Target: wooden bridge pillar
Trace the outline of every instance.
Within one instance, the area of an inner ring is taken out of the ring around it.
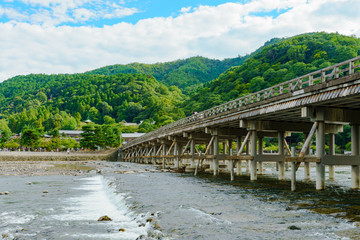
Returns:
[[[229,161],[230,178],[231,181],[235,180],[234,179],[234,174],[235,176],[234,169],[234,161],[235,160],[231,159]],[[229,139],[228,142],[229,147],[228,151],[230,157],[231,156],[233,155],[232,143],[232,139]]]
[[[239,158],[239,160],[237,160],[237,167],[236,165],[237,170],[236,174],[239,176],[242,175],[242,162]],[[236,153],[238,153],[240,149],[241,145],[241,138],[243,137],[239,136],[237,138],[237,146]]]
[[[310,162],[304,162],[304,179],[305,181],[309,181],[311,179],[310,174]],[[304,142],[307,139],[308,133],[307,133],[305,134],[304,135]],[[310,147],[306,150],[305,155],[308,155],[309,153],[309,151]]]
[[[329,150],[329,154],[330,156],[335,155],[335,134],[331,133],[328,134],[329,144],[328,142]],[[335,181],[335,170],[334,165],[329,165],[329,180],[333,181],[334,179]]]
[[[296,162],[292,162],[291,165],[291,191],[295,191],[296,189]],[[291,156],[294,157],[295,157],[295,147],[291,147]]]
[[[191,168],[195,168],[195,142],[194,138],[191,138],[190,147],[191,161],[190,166]]]
[[[282,161],[280,161],[278,162],[279,170],[279,180],[285,180],[285,170],[284,153],[284,132],[280,131],[282,132],[278,132],[278,154],[281,156],[283,156]]]
[[[155,165],[157,160],[156,159],[157,148],[156,144],[153,145],[152,160],[152,164]]]
[[[263,136],[260,136],[258,139],[258,155],[263,155]],[[262,175],[263,173],[263,162],[259,161],[261,162],[258,162],[258,166],[259,174]]]
[[[179,143],[178,144],[177,158],[178,160],[178,169],[179,169],[181,168],[183,164],[182,163],[182,156],[181,156],[183,148],[184,148],[183,144]]]
[[[359,140],[359,125],[357,124],[351,124],[351,154],[354,156],[359,156],[360,149],[359,146],[360,141]],[[360,186],[360,166],[358,165],[353,165],[351,166],[352,180],[352,188],[354,189],[358,189]]]
[[[257,150],[257,134],[256,130],[251,130],[252,132],[250,137],[251,147],[251,156],[255,157],[250,162],[250,180],[252,181],[257,180],[257,164],[256,160]]]
[[[218,161],[219,150],[218,133],[216,128],[214,131],[213,129],[213,134],[214,138],[213,143],[213,155],[215,155],[215,157],[213,161],[213,174],[214,176],[218,176],[219,174],[219,159]]]
[[[162,168],[164,169],[165,168],[165,164],[166,158],[165,159],[166,151],[166,145],[164,141],[162,143],[162,156],[163,154],[162,161]]]
[[[131,162],[136,162],[137,160],[138,153],[138,149],[136,148],[134,148],[133,160],[132,158]]]
[[[251,162],[250,160],[247,160],[246,165],[246,173],[249,173],[250,172],[250,168]],[[250,153],[250,142],[249,140],[246,144],[246,155],[249,155]]]
[[[320,162],[316,163],[316,190],[324,190],[325,188],[325,165],[322,163],[323,161],[325,150],[325,124],[323,120],[321,118],[321,121],[318,121],[318,128],[316,132],[316,155],[319,159],[320,157]],[[323,112],[321,112],[322,114],[323,116]]]
[[[174,157],[175,155],[174,162],[174,167],[175,169],[179,169],[179,144],[176,137],[175,139],[174,137]]]

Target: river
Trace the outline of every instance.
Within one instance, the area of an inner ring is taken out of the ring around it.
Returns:
[[[0,233],[4,239],[215,239],[228,240],[239,239],[360,239],[359,223],[360,219],[360,192],[349,188],[350,182],[350,169],[346,168],[337,171],[337,182],[327,182],[327,190],[316,192],[314,182],[298,182],[297,192],[290,192],[290,181],[278,181],[274,172],[269,170],[255,182],[248,181],[248,176],[237,177],[234,182],[230,182],[228,174],[215,178],[207,174],[202,174],[196,177],[191,174],[164,172],[156,170],[153,166],[128,163],[107,163],[99,175],[94,172],[81,176],[0,176],[0,192],[8,191],[9,195],[0,195]],[[113,221],[98,222],[99,217],[108,215]]]

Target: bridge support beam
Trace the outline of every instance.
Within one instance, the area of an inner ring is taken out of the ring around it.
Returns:
[[[284,132],[278,132],[278,153],[279,155],[284,157]],[[285,180],[285,163],[283,158],[283,161],[279,161],[278,165],[279,167],[279,180]]]
[[[306,181],[310,181],[311,177],[310,176],[310,162],[304,162],[304,180]],[[308,134],[304,134],[304,143],[307,138]],[[305,155],[308,155],[309,153],[309,148],[305,151]]]
[[[359,125],[357,124],[352,124],[351,127],[351,154],[354,156],[359,156],[360,149],[359,148]],[[355,189],[359,189],[360,185],[360,169],[359,165],[352,165],[351,169],[352,177],[352,188]]]
[[[157,160],[156,160],[157,146],[156,144],[153,145],[152,160],[152,164],[155,165]]]
[[[316,164],[316,190],[324,190],[325,188],[325,166],[322,162],[324,157],[325,147],[325,125],[324,121],[318,121],[318,128],[316,132],[316,155],[319,159],[320,157],[320,162]]]
[[[239,158],[239,160],[237,160],[236,164],[237,164],[236,166],[237,170],[236,174],[239,176],[242,175],[242,162]],[[237,138],[237,144],[236,153],[238,153],[241,147],[241,138],[243,137],[239,136]]]
[[[329,133],[328,135],[329,143],[328,142],[329,150],[329,154],[330,156],[335,155],[335,135],[333,133]],[[330,181],[334,181],[335,179],[335,170],[334,165],[329,165],[329,179]]]
[[[174,157],[175,155],[174,163],[174,167],[175,169],[179,169],[179,164],[180,166],[179,161],[179,143],[175,137],[174,142],[175,140],[174,149]]]
[[[251,156],[255,157],[254,158],[251,162],[250,160],[250,180],[253,181],[257,180],[257,164],[256,160],[257,150],[257,135],[256,130],[252,130],[250,138],[251,146]]]
[[[218,129],[214,130],[213,135],[214,139],[213,140],[213,155],[215,155],[215,157],[213,161],[213,174],[214,176],[218,176],[219,174],[219,162],[218,158],[219,152],[219,148],[218,135],[217,130]]]
[[[291,165],[291,191],[296,191],[296,162],[292,162]],[[295,147],[291,147],[291,156],[294,157],[295,157]]]
[[[246,173],[249,174],[250,170],[251,161],[249,160],[247,160],[246,165]],[[246,147],[246,155],[249,155],[250,153],[250,141],[252,140],[248,141],[247,140]]]
[[[258,137],[258,155],[262,155],[263,153],[263,136],[259,136],[261,137]],[[258,162],[258,165],[259,175],[262,175],[263,173],[263,162]]]
[[[162,167],[164,170],[165,166],[166,162],[165,164],[166,158],[165,157],[167,149],[166,150],[166,145],[163,141],[162,146],[163,146],[162,151],[162,156],[163,154],[162,161]]]
[[[195,168],[195,142],[194,138],[191,138],[190,147],[191,160],[190,165],[191,168]]]
[[[230,178],[231,181],[234,181],[234,174],[235,176],[234,169],[234,161],[235,160],[231,159],[229,161]],[[230,157],[231,156],[233,155],[232,143],[232,139],[229,139],[228,142],[229,147],[228,151]]]

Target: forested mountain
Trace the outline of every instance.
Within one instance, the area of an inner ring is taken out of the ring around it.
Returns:
[[[137,122],[148,119],[155,123],[157,127],[185,116],[182,110],[176,106],[184,99],[181,92],[176,86],[167,87],[156,80],[153,76],[140,74],[121,74],[110,76],[84,74],[58,75],[42,75],[19,76],[8,80],[0,84],[0,108],[3,117],[7,117],[9,121],[9,126],[13,132],[19,133],[25,126],[32,126],[49,131],[53,129],[76,129],[79,121],[89,119],[97,124],[120,122],[124,120],[128,122]]]
[[[206,83],[219,77],[223,72],[232,67],[239,66],[244,63],[244,61],[261,51],[265,47],[283,40],[279,38],[273,38],[265,43],[264,45],[251,54],[242,57],[228,58],[223,60],[211,59],[199,56],[186,59],[162,63],[148,64],[138,63],[134,63],[123,65],[118,64],[104,67],[87,72],[89,74],[97,74],[110,76],[111,75],[115,75],[121,73],[133,73],[148,74],[154,76],[159,81],[165,85],[170,86],[174,85],[181,89],[183,93],[190,93],[191,90],[201,87],[203,83]]]
[[[322,32],[320,33],[314,33],[304,34],[281,40],[277,39],[275,43],[269,44],[253,55],[240,66],[233,67],[227,70],[216,79],[207,83],[190,96],[190,100],[185,102],[184,107],[188,115],[192,111],[201,111],[248,94],[320,69],[349,59],[360,55],[360,39],[355,37],[346,36],[335,33],[330,34]]]
[[[249,56],[244,57],[230,58],[229,59],[221,60],[210,59],[202,57],[194,57],[186,59],[163,63],[150,64],[134,63],[123,65],[117,65],[107,66],[88,72],[90,74],[113,75],[120,73],[135,73],[148,74],[153,76],[160,82],[168,86],[174,85],[180,88],[185,93],[199,86],[200,84],[205,83],[217,78],[222,73],[232,66],[240,66]]]

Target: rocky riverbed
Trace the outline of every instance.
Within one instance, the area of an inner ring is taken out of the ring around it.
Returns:
[[[72,152],[68,153],[64,152],[0,152],[0,175],[6,176],[23,175],[34,176],[57,175],[74,175],[76,176],[88,173],[92,171],[99,172],[104,168],[109,166],[108,162],[104,161],[110,159],[115,154],[115,151],[104,151],[100,152]]]

